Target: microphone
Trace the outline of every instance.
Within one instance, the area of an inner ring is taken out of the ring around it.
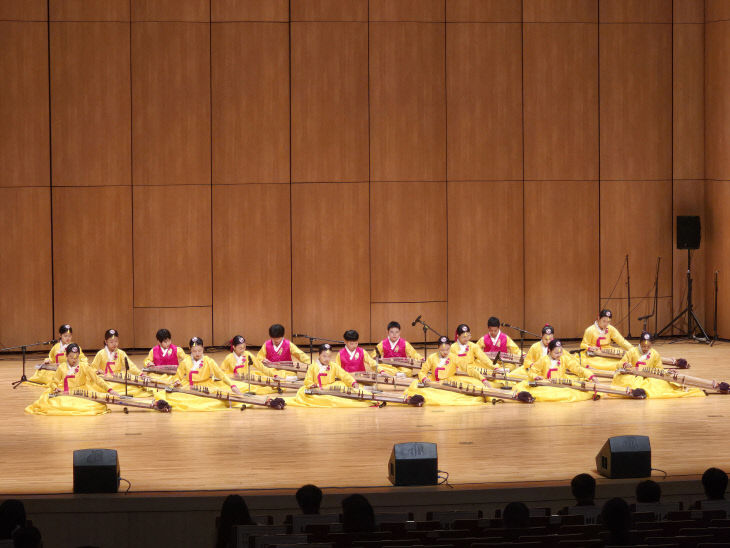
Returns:
[[[638,321],[641,321],[649,318],[653,316],[653,312],[652,314],[650,314],[637,318]]]
[[[415,326],[420,320],[422,316],[423,315],[418,315],[418,317],[412,322],[412,326]]]
[[[49,341],[41,343],[39,344],[46,345],[52,345],[57,343],[59,341],[56,339],[54,339]]]
[[[502,326],[510,328],[512,328],[512,326],[510,324],[502,322],[501,325]]]
[[[293,334],[290,336],[294,337],[309,338],[308,335],[300,334]]]

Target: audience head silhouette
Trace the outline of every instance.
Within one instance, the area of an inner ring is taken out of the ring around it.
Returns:
[[[233,495],[227,496],[222,505],[220,516],[218,520],[218,531],[217,535],[216,548],[226,548],[234,545],[232,536],[234,527],[238,525],[250,525],[255,524],[251,518],[248,507],[244,499],[239,495]]]
[[[367,532],[371,532],[375,530],[375,517],[373,509],[368,500],[363,495],[355,494],[342,499],[342,520],[343,530],[348,533]]]
[[[702,477],[702,483],[706,496],[708,500],[724,500],[728,482],[728,475],[721,469],[712,467],[705,471]]]
[[[661,489],[658,483],[652,480],[646,480],[637,484],[636,489],[636,497],[637,503],[659,503],[661,496]]]
[[[575,476],[571,481],[571,492],[576,501],[576,506],[594,505],[595,492],[596,488],[596,482],[594,478],[588,474],[583,473]]]
[[[301,487],[296,494],[296,500],[303,514],[319,514],[321,502],[323,497],[321,489],[316,486],[311,484],[308,484]]]

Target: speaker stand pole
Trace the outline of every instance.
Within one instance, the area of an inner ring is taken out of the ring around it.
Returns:
[[[681,311],[663,328],[659,331],[658,336],[671,327],[681,318],[686,314],[687,316],[687,330],[685,336],[670,343],[674,343],[689,340],[710,344],[711,340],[695,313],[693,306],[693,281],[691,275],[691,250],[688,249],[687,286],[687,306]],[[695,335],[696,330],[701,331],[702,337]]]

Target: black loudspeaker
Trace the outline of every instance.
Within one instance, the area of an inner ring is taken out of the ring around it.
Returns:
[[[395,444],[389,460],[388,473],[390,482],[396,486],[415,485],[436,485],[438,480],[438,468],[437,447],[435,443],[410,442],[406,443]]]
[[[598,473],[609,478],[636,478],[649,477],[651,473],[651,450],[648,436],[634,436],[617,436],[608,439],[596,456],[596,465]]]
[[[110,449],[86,449],[73,451],[73,493],[116,493],[119,487],[120,469],[117,451]]]
[[[701,238],[701,225],[699,216],[676,216],[676,223],[677,249],[699,249]]]

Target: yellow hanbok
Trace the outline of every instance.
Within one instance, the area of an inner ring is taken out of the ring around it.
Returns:
[[[66,362],[66,356],[65,349],[67,345],[63,345],[60,341],[52,346],[48,356],[51,365],[58,365]],[[47,385],[54,379],[55,373],[53,370],[39,369],[34,374],[27,382],[40,385]],[[80,349],[79,361],[87,363],[88,359]]]
[[[612,381],[612,386],[623,388],[627,387],[644,389],[648,398],[670,398],[703,397],[707,394],[699,387],[683,387],[678,384],[660,379],[650,378],[635,375],[623,374],[616,374]],[[648,353],[643,354],[637,345],[628,351],[621,360],[616,360],[616,368],[628,369],[643,368],[662,369],[663,367],[660,354],[653,347]]]
[[[601,330],[595,322],[585,330],[583,338],[581,342],[581,363],[584,367],[612,371],[616,369],[617,363],[616,359],[587,355],[586,349],[590,347],[613,348],[612,343],[614,342],[620,347],[627,351],[633,347],[619,332],[614,326],[609,324],[606,330]]]
[[[534,363],[526,371],[528,379],[515,385],[513,390],[517,392],[524,390],[530,392],[535,398],[535,402],[571,402],[588,400],[593,397],[592,393],[579,391],[574,389],[555,386],[530,386],[528,381],[540,377],[544,379],[589,379],[592,375],[591,371],[581,366],[572,356],[565,352],[555,361],[548,355],[543,356]],[[519,372],[511,372],[511,376],[519,375]]]
[[[108,408],[104,404],[67,395],[52,395],[56,389],[66,392],[81,389],[97,393],[102,397],[111,389],[109,385],[97,375],[95,370],[90,367],[88,363],[79,361],[73,369],[64,361],[57,368],[47,390],[33,403],[25,408],[26,413],[41,415],[98,415],[108,413]]]
[[[548,351],[547,346],[544,345],[541,339],[532,345],[525,356],[524,363],[524,367],[529,369],[532,365],[544,356],[546,356]]]
[[[191,356],[187,356],[185,360],[178,366],[177,374],[173,378],[172,383],[179,380],[183,388],[208,388],[211,393],[220,392],[229,393],[231,388],[236,385],[221,369],[212,358],[205,356],[200,360],[194,362]],[[154,395],[156,399],[164,399],[172,406],[174,411],[215,411],[229,408],[228,402],[210,398],[183,393],[158,391]],[[231,407],[240,407],[241,403],[233,403]]]
[[[404,341],[406,357],[415,360],[422,360],[423,358],[408,341]],[[390,339],[386,338],[385,340],[378,343],[375,350],[371,353],[371,358],[377,359],[377,356],[384,356],[384,352],[383,343],[385,342],[393,347],[394,345],[390,343]],[[407,376],[416,376],[417,369],[405,367],[395,367],[394,369],[398,372],[404,373]]]
[[[94,359],[90,365],[92,369],[102,374],[111,375],[120,375],[124,376],[126,359],[129,366],[129,374],[138,376],[142,374],[139,369],[123,350],[118,349],[111,354],[105,346],[96,354]],[[152,396],[152,390],[137,386],[127,385],[126,395],[143,398]],[[106,382],[113,389],[121,394],[125,394],[125,384],[122,382]]]
[[[492,371],[496,368],[492,361],[476,343],[468,341],[466,345],[462,345],[457,341],[451,345],[449,353],[449,359],[453,361],[459,371],[466,374],[468,376],[461,376],[459,382],[466,384],[472,384],[479,387],[485,386],[484,382],[485,380],[484,375],[481,370]]]
[[[287,405],[298,407],[372,407],[372,402],[352,400],[335,396],[306,394],[306,388],[315,387],[325,390],[336,387],[352,387],[355,382],[352,376],[333,360],[326,367],[317,360],[308,367],[303,387],[298,390],[296,396],[292,398],[286,398]]]
[[[406,391],[407,396],[421,395],[425,401],[425,405],[434,406],[459,406],[482,405],[485,401],[481,398],[433,388],[428,386],[418,387],[426,378],[430,384],[438,384],[446,381],[467,384],[476,384],[471,377],[457,375],[458,368],[456,362],[450,354],[447,358],[442,358],[437,352],[430,355],[417,373],[418,379],[413,381]],[[480,381],[479,386],[484,386]]]
[[[271,378],[277,377],[282,379],[286,377],[279,374],[279,370],[263,365],[258,358],[253,356],[249,351],[245,351],[240,357],[232,352],[227,355],[221,364],[222,371],[228,375],[233,376],[238,375]],[[249,392],[261,395],[269,394],[275,391],[273,388],[266,386],[249,385],[244,381],[239,381],[241,392]],[[290,373],[291,376],[296,376],[296,373]],[[249,358],[251,362],[249,365]]]

